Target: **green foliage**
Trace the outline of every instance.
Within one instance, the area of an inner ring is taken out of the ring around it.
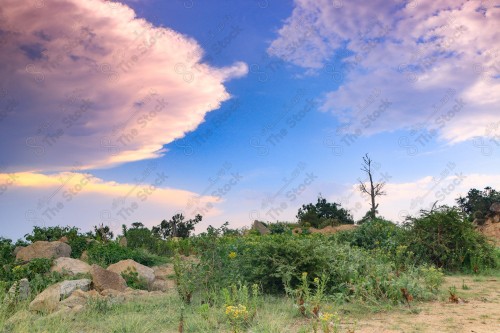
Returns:
[[[421,262],[431,263],[447,270],[453,270],[468,269],[476,271],[486,268],[495,266],[494,247],[488,243],[486,239],[482,234],[475,230],[474,226],[468,221],[463,213],[459,209],[443,206],[431,212],[423,211],[419,217],[413,218],[410,217],[406,223],[407,232],[405,237],[405,241],[410,251],[414,253],[417,259]]]
[[[285,222],[276,222],[274,223],[268,223],[267,226],[270,231],[271,234],[286,234],[291,235],[292,233],[293,228],[293,224]]]
[[[13,254],[14,249],[15,247],[10,239],[6,239],[2,237],[0,237],[0,267],[7,264],[14,262],[15,258]],[[1,277],[1,272],[0,274],[0,279]]]
[[[334,226],[342,224],[354,224],[354,221],[350,213],[346,209],[342,208],[340,204],[327,202],[325,198],[319,196],[316,204],[311,204],[303,205],[299,210],[297,216],[300,224],[309,223],[311,227],[320,228],[328,226]]]
[[[42,227],[34,226],[33,230],[31,234],[26,234],[25,239],[32,243],[38,241],[55,241],[65,237],[68,239],[68,245],[70,245],[72,249],[71,258],[80,258],[82,252],[86,250],[88,246],[87,238],[88,234],[84,235],[79,232],[79,228],[66,226],[66,227],[55,226],[53,227]]]
[[[152,266],[159,262],[159,258],[156,256],[143,249],[133,249],[121,246],[115,242],[109,242],[105,243],[95,242],[87,251],[89,259],[89,263],[94,263],[104,267],[122,260],[130,259],[147,266]]]
[[[285,288],[296,289],[302,282],[302,272],[308,272],[310,279],[320,278],[324,275],[329,277],[324,287],[324,293],[343,299],[357,298],[369,301],[388,300],[395,302],[401,301],[401,288],[406,288],[411,291],[416,299],[427,299],[433,296],[433,291],[417,268],[410,266],[402,270],[387,256],[374,251],[351,247],[338,241],[333,237],[314,234],[305,236],[272,235],[226,239],[215,239],[211,246],[202,252],[201,263],[205,270],[204,278],[207,285],[223,287],[225,282],[239,279],[248,284],[258,283],[266,293],[285,293]],[[236,252],[236,256],[229,255]]]
[[[137,271],[134,267],[128,267],[126,271],[121,273],[122,276],[125,280],[128,287],[135,289],[148,290],[148,281],[142,277],[140,277]]]
[[[348,242],[349,244],[367,249],[373,249],[380,248],[394,253],[396,249],[401,242],[404,231],[399,227],[390,221],[379,218],[375,218],[368,221],[359,226],[355,230],[341,232],[338,236],[340,240]]]
[[[185,304],[190,304],[194,292],[198,289],[199,283],[199,279],[201,275],[200,265],[199,264],[189,260],[182,260],[180,256],[176,255],[174,259],[174,266],[176,287],[180,297]]]
[[[127,230],[126,236],[127,242],[127,247],[134,248],[132,249],[139,248],[143,248],[147,249],[151,251],[153,249],[156,242],[157,238],[153,236],[150,230],[146,227],[138,226]]]
[[[110,230],[109,226],[106,226],[102,224],[98,226],[94,226],[95,238],[97,240],[105,243],[111,240],[114,236],[113,232]]]
[[[490,187],[485,187],[483,191],[478,190],[474,189],[469,190],[466,197],[459,197],[456,201],[460,208],[467,214],[470,221],[477,219],[481,220],[487,217],[490,212],[489,210],[492,204],[496,202],[500,202],[500,192],[495,190]]]
[[[202,216],[198,214],[192,219],[184,221],[185,217],[181,214],[175,214],[169,221],[163,220],[158,227],[153,227],[153,233],[157,234],[165,239],[173,237],[177,237],[186,238],[190,236],[191,231],[193,231],[196,224],[202,221]]]

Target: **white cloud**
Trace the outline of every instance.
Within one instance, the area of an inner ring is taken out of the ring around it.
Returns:
[[[14,101],[17,105],[1,118],[0,149],[9,152],[9,159],[2,161],[12,171],[30,170],[47,171],[68,170],[76,161],[88,168],[108,167],[121,163],[158,157],[164,153],[163,146],[193,130],[203,121],[206,113],[217,108],[230,97],[224,86],[224,81],[247,74],[247,65],[239,62],[225,68],[215,68],[201,62],[203,51],[195,40],[167,28],[154,27],[143,19],[136,18],[134,11],[125,5],[98,0],[46,0],[38,7],[29,2],[4,0],[0,12],[0,42],[2,49],[0,56],[0,88],[4,97],[0,102],[0,107],[4,107],[8,101]]]
[[[418,126],[434,131],[443,140],[454,143],[485,135],[487,126],[497,119],[500,101],[500,50],[496,47],[500,39],[500,8],[491,2],[471,1],[442,1],[420,0],[397,4],[385,1],[328,1],[296,0],[293,12],[278,32],[278,38],[272,42],[268,50],[270,54],[322,75],[340,70],[332,67],[340,59],[344,76],[339,88],[326,94],[322,109],[337,116],[341,121],[358,125],[371,113],[377,109],[375,104],[361,111],[359,107],[377,88],[381,99],[386,99],[392,102],[391,106],[364,130],[364,135]],[[434,107],[444,98],[449,90],[454,90],[452,98],[438,108]],[[455,99],[463,102],[463,107],[454,112]],[[344,46],[348,51],[335,60]],[[340,77],[336,72],[334,78]]]
[[[122,224],[128,225],[139,220],[149,227],[159,224],[162,219],[168,219],[176,213],[183,213],[188,219],[195,216],[186,207],[195,200],[199,207],[211,207],[202,214],[205,219],[216,218],[221,212],[218,206],[225,200],[211,195],[201,195],[188,191],[168,187],[169,178],[155,163],[149,163],[147,168],[130,183],[121,183],[98,178],[77,169],[67,172],[62,172],[49,175],[30,172],[23,172],[8,174],[0,174],[1,193],[0,208],[4,213],[2,217],[2,236],[11,235],[20,235],[31,231],[33,226],[74,225],[87,232],[95,225],[102,223],[111,227],[115,232],[119,232]],[[9,224],[8,221],[17,221]]]
[[[453,163],[449,163],[440,173],[434,176],[428,176],[417,179],[415,181],[402,183],[388,182],[384,188],[387,195],[378,197],[377,202],[379,205],[379,215],[393,221],[403,221],[405,216],[410,215],[416,217],[421,209],[430,210],[434,203],[437,205],[456,205],[455,199],[461,196],[465,196],[472,187],[481,190],[485,187],[500,183],[500,175],[469,174],[465,174],[456,169]],[[356,219],[360,219],[370,208],[370,204],[366,197],[362,196],[359,191],[357,185],[353,185],[349,190],[343,193],[341,202],[343,207],[350,209]],[[332,199],[333,201],[338,200],[338,197]]]

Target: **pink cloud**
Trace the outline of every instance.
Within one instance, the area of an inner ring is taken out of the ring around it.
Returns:
[[[142,19],[136,18],[134,11],[125,5],[98,0],[47,0],[40,6],[35,6],[30,2],[7,0],[2,2],[0,25],[0,43],[2,47],[0,58],[0,88],[18,105],[1,121],[0,148],[4,151],[9,150],[9,161],[4,161],[11,170],[67,170],[77,161],[87,168],[102,168],[128,162],[158,157],[164,153],[163,146],[193,130],[203,121],[206,113],[216,109],[231,96],[223,86],[226,81],[247,74],[247,65],[239,62],[225,68],[215,68],[201,62],[203,51],[195,40],[168,28],[156,27]]]

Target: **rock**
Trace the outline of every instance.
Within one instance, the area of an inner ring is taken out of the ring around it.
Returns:
[[[20,300],[20,301],[28,299],[30,296],[30,287],[29,282],[25,277],[17,282],[15,282],[9,290],[6,296],[5,297],[4,301],[7,302],[14,300]],[[17,291],[17,296],[16,293],[16,289]]]
[[[173,264],[166,264],[164,265],[151,267],[154,271],[155,276],[155,280],[166,280],[170,278],[174,277],[175,273],[174,271]]]
[[[256,230],[262,235],[269,234],[270,232],[270,231],[262,222],[255,220],[252,226],[252,229]]]
[[[76,306],[85,306],[87,302],[87,297],[81,296],[80,296],[77,294],[73,293],[71,296],[64,300],[60,302],[60,305],[66,306],[70,308],[74,308]]]
[[[53,265],[51,269],[52,272],[57,272],[61,273],[65,272],[70,275],[82,274],[86,274],[90,273],[91,266],[86,263],[80,260],[66,257],[60,257],[55,260]]]
[[[59,309],[60,293],[60,288],[59,283],[51,286],[46,289],[41,293],[30,303],[29,308],[30,311],[43,312],[53,312]]]
[[[23,246],[16,246],[13,252],[14,256],[18,256],[16,255],[18,254],[20,250],[24,248]]]
[[[125,237],[121,237],[119,241],[119,245],[123,247],[127,247],[127,238]]]
[[[57,241],[65,243],[69,243],[69,241],[67,237],[65,236],[62,237]]]
[[[28,322],[30,317],[32,316],[30,312],[27,310],[20,310],[14,314],[7,320],[5,322],[4,328],[5,328],[9,326],[13,326],[20,323],[24,322]],[[1,332],[12,332],[10,331],[5,330]]]
[[[90,272],[92,276],[92,280],[94,288],[95,289],[100,292],[107,289],[111,289],[119,291],[123,291],[127,288],[126,283],[122,276],[112,271],[106,270],[99,266],[94,264],[91,268]]]
[[[157,291],[166,292],[175,288],[175,283],[173,280],[169,280],[157,279],[152,284],[150,288],[151,291]]]
[[[16,256],[16,260],[27,261],[37,258],[45,258],[52,259],[50,258],[69,257],[71,254],[71,247],[67,244],[62,242],[56,241],[52,242],[42,241],[38,241],[30,245],[19,250]]]
[[[60,290],[61,298],[63,299],[67,297],[73,293],[76,290],[88,291],[90,289],[91,281],[92,280],[86,279],[82,279],[78,280],[67,280],[60,283]]]
[[[120,274],[120,275],[126,271],[131,268],[137,271],[139,277],[144,279],[147,281],[148,285],[152,284],[155,279],[155,273],[153,269],[138,263],[131,259],[127,259],[111,265],[106,269],[113,272]]]
[[[112,289],[106,289],[100,292],[101,296],[108,298],[111,303],[120,303],[124,301],[125,301],[125,296],[124,292],[119,291]]]
[[[83,279],[79,280],[69,280],[54,284],[43,291],[31,302],[29,306],[29,310],[39,312],[52,312],[56,311],[60,309],[60,300],[65,298],[74,292],[74,291],[79,289],[84,291],[88,290],[91,282],[89,279]]]
[[[500,202],[495,202],[497,203],[493,203],[490,207],[490,211],[494,213],[500,213]]]
[[[85,261],[83,262],[88,262],[89,259],[87,250],[84,250],[81,255],[80,260]]]

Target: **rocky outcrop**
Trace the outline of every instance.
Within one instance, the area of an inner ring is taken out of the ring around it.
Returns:
[[[53,312],[59,310],[59,302],[64,299],[70,295],[76,290],[88,291],[90,287],[91,281],[87,279],[83,279],[79,280],[70,280],[57,283],[51,286],[46,289],[41,293],[31,302],[29,306],[29,310],[39,312]]]
[[[269,234],[270,232],[270,230],[261,222],[257,220],[256,220],[253,222],[252,229],[256,230],[262,235]]]
[[[94,289],[100,292],[107,289],[111,289],[119,291],[123,291],[127,288],[126,283],[122,276],[112,271],[106,270],[99,266],[94,264],[91,268],[90,272],[92,276],[92,282]]]
[[[62,242],[56,241],[52,242],[42,241],[38,241],[19,250],[16,255],[16,260],[27,261],[37,258],[45,258],[52,259],[50,258],[69,257],[71,254],[71,247],[67,244]]]
[[[53,265],[51,269],[52,272],[67,273],[68,275],[85,274],[90,273],[91,266],[84,262],[80,260],[66,257],[60,257],[55,260]]]
[[[126,259],[128,260],[123,260],[114,264],[110,265],[106,270],[111,271],[121,275],[123,273],[130,269],[134,269],[138,273],[138,277],[145,279],[150,286],[155,279],[155,273],[153,269],[149,267],[145,266],[130,259]]]

